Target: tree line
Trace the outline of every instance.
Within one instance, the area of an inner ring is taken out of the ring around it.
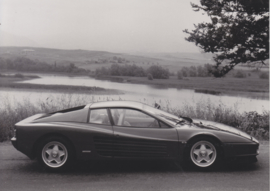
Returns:
[[[79,68],[73,63],[69,62],[65,65],[58,65],[55,61],[55,64],[53,65],[37,60],[32,60],[28,58],[24,57],[18,57],[11,59],[0,58],[0,69],[3,70],[14,70],[18,71],[35,72],[55,72],[74,73],[78,73],[87,74],[91,71],[80,68]]]
[[[129,76],[142,77],[146,77],[147,75],[151,75],[153,78],[158,79],[168,79],[170,74],[168,69],[161,67],[163,66],[153,65],[146,69],[144,69],[141,67],[134,64],[132,65],[124,64],[126,65],[112,64],[111,66],[107,68],[103,67],[96,69],[96,73],[94,73],[98,76],[102,75],[119,76]]]
[[[182,67],[177,73],[178,79],[182,79],[184,77],[208,77],[212,76],[211,71],[213,67],[213,66],[209,64],[206,64],[202,66],[198,66]]]
[[[85,61],[87,65],[88,64],[94,64],[113,63],[125,64],[130,63],[130,61],[124,58],[115,56],[111,58],[101,58],[90,60]]]

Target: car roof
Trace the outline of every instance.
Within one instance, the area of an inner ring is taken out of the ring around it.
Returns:
[[[84,108],[92,108],[90,109],[96,108],[113,107],[126,107],[138,109],[143,109],[143,107],[145,104],[139,102],[133,101],[102,101],[104,102],[99,102],[91,103],[85,106],[87,107]]]

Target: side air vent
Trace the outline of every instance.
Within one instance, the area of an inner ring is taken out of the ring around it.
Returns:
[[[96,136],[95,138],[94,136],[94,141],[95,149],[98,154],[102,156],[108,156],[134,158],[148,158],[169,157],[169,155],[167,151],[167,147],[165,142],[161,142],[150,140],[138,139],[116,138],[106,137]]]
[[[103,156],[113,156],[112,149],[113,151],[112,145],[113,147],[113,138],[108,136],[109,137],[103,136],[105,137],[101,136],[95,136],[94,139],[94,143],[96,152],[100,155]]]
[[[168,155],[167,150],[166,143],[157,141],[138,139],[132,139],[118,138],[120,139],[116,139],[116,140],[113,147],[114,149],[114,155],[117,157],[125,157],[140,158],[144,158],[155,157],[153,158],[160,157],[167,157]]]

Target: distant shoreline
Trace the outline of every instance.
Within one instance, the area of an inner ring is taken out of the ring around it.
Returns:
[[[18,89],[22,90],[43,90],[47,91],[64,92],[71,92],[86,93],[100,95],[109,95],[113,94],[114,95],[123,94],[123,92],[118,90],[111,89],[107,89],[93,86],[94,87],[82,86],[62,85],[49,85],[39,84],[21,83],[17,83],[17,82],[26,80],[33,79],[33,76],[31,76],[22,74],[21,73],[22,77],[16,77],[15,75],[11,76],[0,76],[0,90],[4,88]],[[40,76],[35,76],[36,79]]]
[[[199,93],[202,93],[216,95],[221,95],[236,96],[252,98],[259,99],[269,99],[269,81],[255,78],[251,79],[252,78],[222,78],[218,79],[210,77],[189,77],[179,80],[176,76],[172,76],[168,79],[159,79],[149,80],[145,77],[114,76],[101,76],[97,77],[93,76],[87,76],[99,80],[106,80],[114,82],[136,84],[141,84],[165,88],[189,89]],[[47,90],[59,92],[67,92],[88,93],[100,95],[111,95],[124,94],[124,92],[122,91],[112,89],[108,89],[97,87],[78,86],[62,85],[44,85],[40,84],[20,83],[15,83],[19,81],[32,79],[34,73],[29,72],[25,73],[21,73],[25,76],[22,78],[4,78],[0,76],[0,88],[24,89],[29,90]],[[52,75],[71,76],[78,77],[83,75],[71,75],[66,73],[57,74],[59,73],[41,73],[44,74]],[[9,71],[5,73],[17,73],[19,72],[13,71]]]
[[[248,80],[248,78],[241,79],[235,78],[223,78],[219,79],[211,77],[188,77],[181,80],[178,80],[176,76],[172,76],[168,79],[159,79],[149,80],[145,77],[140,77],[118,76],[101,76],[97,77],[91,76],[94,78],[100,80],[107,80],[115,82],[123,83],[138,84],[150,85],[163,88],[170,88],[185,89],[194,90],[195,92],[207,94],[218,95],[238,96],[251,98],[264,99],[269,99],[269,81],[267,80],[256,79],[256,81],[252,83],[252,80]],[[260,86],[256,85],[260,83]]]

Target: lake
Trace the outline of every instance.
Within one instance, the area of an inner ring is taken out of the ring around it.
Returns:
[[[118,99],[127,100],[132,100],[152,104],[156,102],[160,104],[164,107],[168,105],[174,108],[181,107],[186,103],[194,106],[198,103],[206,102],[210,102],[213,104],[220,104],[225,107],[236,109],[240,112],[251,111],[256,111],[261,113],[265,110],[269,110],[269,100],[258,99],[241,97],[239,96],[213,95],[198,93],[193,90],[170,88],[162,88],[154,86],[139,84],[120,83],[103,80],[99,80],[87,77],[73,77],[49,75],[39,74],[40,78],[23,81],[18,83],[46,84],[55,85],[90,86],[94,86],[109,89],[114,89],[124,91],[124,95],[96,95],[94,96],[85,94],[78,94],[74,92],[73,96],[83,96],[86,101],[91,100],[97,101],[108,100],[120,100]],[[40,92],[40,90],[32,91],[13,90],[9,89],[10,90],[0,90],[0,96],[18,100],[30,99],[34,102],[46,99],[52,96],[61,96],[63,93],[54,93],[48,91]]]

